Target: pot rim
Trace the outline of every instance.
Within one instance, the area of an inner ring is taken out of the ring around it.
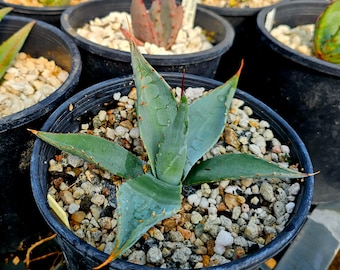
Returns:
[[[334,64],[317,58],[312,56],[308,56],[298,52],[285,45],[272,36],[265,26],[266,17],[269,12],[273,10],[281,10],[291,6],[295,9],[304,9],[304,5],[305,6],[316,8],[325,8],[329,3],[325,1],[308,1],[303,0],[299,1],[294,1],[282,2],[278,4],[264,9],[259,12],[256,19],[257,29],[261,34],[261,38],[265,44],[269,46],[272,50],[286,58],[303,66],[314,69],[322,73],[325,73],[333,76],[340,77],[340,65]],[[297,15],[301,17],[301,14]]]
[[[144,54],[145,57],[151,64],[160,66],[174,63],[183,65],[202,62],[202,55],[205,55],[205,59],[214,59],[217,55],[221,55],[231,47],[233,43],[235,35],[235,31],[232,25],[222,17],[211,11],[198,6],[196,11],[202,13],[206,16],[213,18],[221,24],[225,30],[226,34],[224,35],[223,39],[211,48],[200,52],[170,55],[158,55]],[[92,42],[87,39],[80,36],[72,26],[69,21],[73,14],[78,10],[85,6],[96,4],[99,5],[108,1],[106,0],[97,0],[82,3],[76,6],[68,7],[62,14],[60,20],[62,29],[71,36],[72,36],[79,47],[91,52],[95,50],[94,54],[104,57],[113,59],[113,52],[119,55],[119,60],[123,62],[130,62],[130,52],[112,49]],[[93,46],[97,46],[94,50]],[[104,15],[100,17],[106,16]]]
[[[82,68],[81,64],[81,60],[80,53],[76,45],[69,36],[62,32],[61,30],[54,26],[42,21],[24,17],[12,15],[8,15],[3,18],[3,21],[17,21],[27,23],[31,21],[35,21],[35,25],[34,27],[38,26],[47,30],[55,35],[63,41],[66,45],[69,50],[70,54],[73,55],[70,69],[68,77],[64,83],[50,95],[44,99],[37,103],[25,109],[10,115],[0,118],[0,132],[4,132],[7,130],[19,127],[24,125],[31,121],[34,121],[42,115],[44,115],[53,109],[52,103],[57,99],[65,95],[67,90],[73,85],[78,82]],[[75,78],[77,81],[75,82]]]
[[[14,11],[24,14],[30,15],[34,14],[49,15],[59,15],[69,6],[46,6],[42,7],[30,6],[21,5],[5,2],[7,1],[1,0],[0,1],[0,5],[14,8],[13,12]],[[45,14],[40,14],[43,13]]]
[[[286,247],[290,241],[294,238],[301,228],[309,212],[313,195],[314,175],[306,178],[300,192],[302,194],[298,200],[299,208],[294,210],[294,214],[290,218],[289,224],[272,242],[255,252],[235,261],[219,266],[207,268],[208,269],[217,269],[222,270],[226,266],[230,269],[249,269],[250,266],[256,265],[268,258],[275,255]],[[85,243],[72,232],[65,227],[50,209],[44,195],[46,186],[42,186],[39,182],[39,176],[38,166],[41,171],[44,164],[39,163],[39,150],[45,145],[48,145],[37,138],[34,144],[31,162],[31,182],[34,198],[41,213],[51,228],[64,238],[66,235],[68,244],[78,247],[84,256],[90,252],[95,254],[98,259],[104,261],[108,255]],[[292,145],[296,144],[296,151],[301,153],[300,160],[305,170],[312,172],[313,168],[309,155],[305,146],[301,139],[288,123],[275,112],[263,103],[242,90],[237,89],[236,98],[245,99],[252,106],[259,106],[260,108],[254,112],[262,113],[264,117],[273,120],[278,126],[276,128],[289,135]],[[132,74],[121,77],[108,80],[89,87],[77,93],[66,101],[55,111],[51,115],[40,130],[48,131],[50,126],[57,121],[60,116],[65,113],[69,113],[68,107],[71,103],[73,104],[81,98],[85,98],[94,93],[96,89],[100,90],[105,86],[115,84],[123,84],[128,87],[132,87],[133,78]],[[200,82],[211,87],[214,87],[222,83],[212,79],[186,73],[187,79]],[[115,267],[128,266],[130,270],[135,265],[119,259],[118,259],[110,264]],[[159,73],[166,79],[172,77],[182,78],[182,73],[176,73],[168,72],[166,73]],[[161,269],[159,268],[151,268],[138,265],[138,269]],[[49,161],[44,161],[46,167]],[[304,205],[300,205],[303,201]]]

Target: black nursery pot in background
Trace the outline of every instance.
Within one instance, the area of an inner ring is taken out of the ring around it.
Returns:
[[[243,76],[240,77],[238,86],[242,89],[243,83],[248,73],[252,73],[252,70],[257,68],[258,64],[256,61],[256,56],[258,52],[258,46],[260,42],[260,37],[256,27],[256,19],[257,15],[262,9],[268,7],[266,6],[254,8],[220,7],[200,4],[197,6],[205,8],[221,16],[233,25],[235,32],[235,38],[232,46],[222,57],[214,79],[224,81],[233,75],[234,70],[236,70],[243,58],[245,65],[244,66],[242,72]],[[289,0],[281,0],[285,2]]]
[[[72,37],[80,49],[83,63],[82,86],[87,86],[107,79],[132,73],[130,53],[118,50],[111,49],[107,47],[96,44],[84,38],[77,34],[76,30],[95,18],[100,18],[107,15],[112,11],[122,12],[123,11],[130,13],[130,9],[131,1],[107,0],[100,0],[88,2],[66,9],[61,18],[61,28]],[[182,72],[184,68],[187,73],[195,74],[212,78],[214,77],[222,55],[231,47],[233,42],[235,33],[233,27],[226,20],[212,12],[198,7],[196,14],[195,24],[210,32],[216,33],[215,39],[216,43],[214,47],[201,52],[177,55],[144,55],[150,64],[158,71],[163,72]],[[145,1],[146,7],[150,7],[151,1]]]
[[[36,21],[21,51],[26,53],[33,57],[44,57],[50,60],[54,60],[58,66],[69,72],[69,76],[63,84],[53,93],[48,97],[36,104],[26,109],[8,116],[0,118],[0,253],[14,252],[19,247],[20,242],[34,236],[41,230],[47,227],[41,218],[34,202],[30,186],[29,169],[30,157],[35,137],[28,132],[26,128],[39,128],[46,119],[50,112],[63,102],[67,98],[71,95],[73,90],[77,84],[81,73],[81,63],[80,54],[76,46],[70,38],[60,30],[53,26],[41,21]],[[30,19],[16,16],[8,15],[0,22],[0,43],[26,24],[32,20]]]
[[[338,199],[340,195],[340,168],[339,163],[340,155],[340,66],[312,57],[306,56],[284,45],[272,36],[265,26],[266,18],[269,12],[272,12],[273,8],[267,8],[258,13],[257,24],[262,40],[262,51],[258,55],[259,68],[247,77],[248,84],[244,89],[260,99],[278,112],[282,117],[286,119],[303,139],[312,158],[316,170],[321,172],[316,176],[314,202],[319,203],[332,201]],[[283,24],[293,27],[304,24],[314,24],[317,18],[329,3],[314,1],[294,1],[280,4],[275,7],[275,14],[273,20],[273,27]]]
[[[59,7],[57,6],[39,7],[20,5],[13,4],[5,2],[4,0],[0,0],[0,7],[10,7],[14,9],[11,12],[11,14],[16,16],[20,16],[33,19],[36,20],[40,20],[48,23],[53,25],[57,27],[60,27],[60,17],[62,13],[67,7],[68,6],[63,6]]]
[[[56,153],[56,149],[42,141],[37,139],[34,145],[31,163],[31,182],[34,198],[42,215],[53,231],[57,233],[57,237],[64,254],[69,270],[87,270],[97,266],[106,259],[107,255],[81,240],[72,232],[64,226],[49,207],[47,202],[48,176],[48,162]],[[48,119],[43,126],[41,130],[64,133],[69,132],[77,132],[80,127],[80,119],[89,116],[97,114],[99,110],[105,109],[105,104],[110,104],[113,94],[118,91],[125,95],[134,85],[132,75],[125,77],[108,80],[92,86],[76,94],[60,106]],[[206,269],[216,270],[229,269],[257,269],[259,265],[279,252],[287,246],[300,230],[308,214],[312,199],[314,176],[305,179],[296,202],[296,206],[289,222],[284,230],[269,244],[249,255],[223,265]],[[283,142],[290,142],[290,146],[292,157],[302,167],[307,171],[314,171],[307,151],[302,141],[290,126],[278,115],[263,103],[243,91],[237,90],[236,97],[242,100],[253,109],[255,115],[264,120],[268,121],[277,138]],[[186,74],[185,87],[203,87],[208,90],[222,84],[219,82],[211,79],[190,74]],[[153,270],[161,268],[141,266],[118,259],[111,263],[109,269],[130,270],[136,269]],[[173,87],[182,85],[182,73],[162,73],[164,79]],[[68,109],[70,104],[74,105],[72,112]]]

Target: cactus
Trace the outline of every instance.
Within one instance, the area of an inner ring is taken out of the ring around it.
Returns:
[[[314,54],[319,58],[323,60],[337,64],[340,64],[340,1],[338,0],[331,3],[320,15],[317,20],[315,24],[314,41]]]
[[[28,23],[11,36],[0,45],[0,79],[2,78],[9,67],[10,67],[19,51],[20,51],[34,24],[35,22],[33,21]],[[9,7],[4,8],[0,9],[0,20],[13,9]]]
[[[183,17],[183,7],[176,4],[175,0],[154,0],[148,12],[146,8],[143,0],[132,0],[130,11],[134,35],[139,42],[136,42],[143,44],[145,41],[167,49],[171,48],[175,41],[178,33],[182,25]],[[122,33],[130,40],[130,36],[128,31],[122,29]]]
[[[219,139],[224,129],[227,120],[227,116],[236,88],[241,69],[230,79],[225,83],[188,105],[185,95],[182,93],[179,103],[175,98],[168,83],[159,75],[140,53],[135,44],[131,41],[131,53],[134,78],[137,91],[137,98],[136,111],[140,133],[148,158],[147,162],[141,160],[124,148],[110,141],[100,137],[86,134],[61,134],[30,130],[41,139],[62,150],[78,156],[102,168],[122,177],[126,180],[118,189],[117,200],[117,209],[118,223],[114,247],[110,256],[99,266],[94,269],[100,269],[119,256],[140,239],[151,227],[180,210],[182,185],[192,185],[226,179],[237,179],[251,177],[276,177],[299,178],[305,177],[309,174],[281,167],[277,164],[243,153],[226,154],[203,161],[197,162]]]

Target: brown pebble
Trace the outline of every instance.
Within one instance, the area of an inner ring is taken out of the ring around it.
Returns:
[[[207,254],[210,256],[214,255],[215,251],[214,253],[215,240],[211,239],[207,241]]]
[[[232,210],[235,206],[239,206],[240,204],[237,199],[238,197],[238,195],[237,195],[226,193],[224,197],[224,201],[228,209]]]
[[[218,212],[222,211],[226,211],[227,209],[227,205],[226,207],[225,203],[221,202],[223,203],[218,204],[217,206],[217,210]]]
[[[86,215],[86,213],[82,211],[78,211],[74,213],[73,213],[71,217],[71,220],[76,223],[80,224],[84,219]]]
[[[235,131],[229,127],[226,127],[224,131],[224,140],[227,144],[232,146],[236,149],[239,149],[240,145],[240,143],[237,135]]]
[[[181,228],[183,227],[177,226],[177,231],[179,231],[186,240],[190,239],[191,235],[191,231],[186,229]]]
[[[163,220],[162,224],[164,227],[164,232],[168,232],[173,229],[177,226],[177,224],[176,220],[169,218],[171,219],[167,219]]]
[[[267,233],[264,238],[265,240],[265,245],[269,244],[275,237],[275,234],[273,233]]]

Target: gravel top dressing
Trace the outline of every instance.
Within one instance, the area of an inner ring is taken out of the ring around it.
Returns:
[[[183,188],[182,197],[182,209],[172,217],[164,220],[153,227],[133,246],[121,258],[137,264],[166,268],[174,267],[195,269],[223,264],[239,258],[259,249],[273,240],[285,227],[295,206],[295,198],[300,190],[300,182],[294,179],[266,178],[255,179],[250,178],[241,180],[233,181],[227,179],[221,182]],[[62,152],[49,162],[50,184],[48,192],[67,213],[71,229],[77,236],[96,248],[110,254],[112,250],[117,223],[116,210],[116,191],[125,180],[99,169],[78,157]],[[233,152],[248,152],[292,168],[297,166],[289,164],[290,156],[290,148],[276,139],[268,122],[254,117],[252,108],[245,106],[243,100],[235,99],[228,115],[228,122],[218,143],[204,155],[203,159]],[[101,136],[118,143],[144,160],[146,156],[139,134],[134,106],[136,101],[136,92],[134,87],[127,97],[117,93],[113,97],[116,107],[107,111],[102,110],[89,121],[82,122],[80,132]],[[188,88],[186,93],[190,100],[203,94],[204,88]],[[175,92],[180,95],[181,89],[176,88]]]

